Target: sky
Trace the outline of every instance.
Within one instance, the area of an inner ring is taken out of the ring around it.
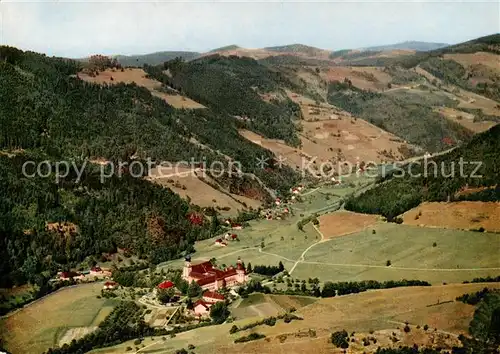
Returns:
[[[147,1],[67,2],[33,1],[27,2],[0,0],[0,44],[12,46],[58,56],[77,58],[99,53],[107,55],[124,54],[141,54],[169,50],[186,50],[203,52],[219,47],[232,44],[250,48],[299,43],[332,50],[390,44],[410,40],[448,43],[453,44],[486,35],[500,32],[500,1],[471,1],[467,2],[447,1],[356,1],[295,1],[287,0],[278,2],[234,1]]]

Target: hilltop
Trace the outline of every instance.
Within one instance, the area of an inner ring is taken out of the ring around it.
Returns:
[[[446,47],[450,46],[450,44],[444,43],[425,42],[419,41],[405,41],[400,43],[384,45],[367,47],[361,49],[367,51],[379,51],[400,50],[404,50],[425,51],[429,51]]]
[[[328,52],[327,50],[302,44],[292,44],[288,45],[266,47],[263,49],[273,52],[300,54],[306,56],[322,58],[323,57],[328,57]]]
[[[235,50],[242,49],[241,47],[235,44],[231,44],[233,45],[229,45],[213,49],[207,52],[208,53],[213,53],[226,51],[230,51]]]
[[[157,65],[161,64],[166,61],[171,60],[177,57],[181,57],[185,60],[192,60],[198,58],[203,54],[197,52],[183,51],[162,51],[153,53],[138,55],[118,55],[114,57],[122,66],[141,67],[145,64],[152,65]]]

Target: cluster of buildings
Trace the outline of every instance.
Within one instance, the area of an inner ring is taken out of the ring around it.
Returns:
[[[236,267],[231,266],[224,269],[219,269],[213,266],[213,264],[209,261],[193,265],[191,262],[191,256],[186,256],[182,276],[183,279],[190,283],[194,280],[204,290],[208,290],[215,291],[222,288],[241,285],[248,281],[248,275],[241,259],[239,257],[238,259]]]
[[[234,230],[239,230],[243,229],[243,228],[242,224],[233,222],[231,219],[225,219],[224,222],[224,224]]]
[[[79,272],[73,271],[68,271],[58,272],[55,279],[52,281],[67,281],[71,280],[83,282],[89,281],[93,281],[101,279],[109,279],[113,273],[108,269],[103,269],[99,266],[95,266],[88,270],[83,271]]]
[[[195,315],[199,317],[206,316],[210,313],[210,309],[213,304],[220,302],[225,301],[225,297],[221,294],[213,291],[205,291],[202,296],[202,298],[196,301],[193,306],[193,311]]]
[[[238,236],[236,234],[228,232],[221,238],[217,238],[215,241],[215,245],[218,246],[224,247],[228,245],[227,242],[228,241],[234,241],[238,240]]]
[[[225,296],[218,292],[219,289],[241,285],[248,281],[248,276],[242,260],[238,258],[236,267],[232,266],[221,269],[217,268],[209,261],[196,264],[191,264],[191,256],[186,256],[182,276],[183,279],[190,283],[194,281],[203,289],[202,297],[193,304],[193,310],[194,315],[199,317],[209,315],[211,306],[216,303],[226,300]],[[176,292],[176,296],[181,294],[175,288],[175,284],[169,280],[165,281],[157,285],[157,289],[169,289],[173,288]]]

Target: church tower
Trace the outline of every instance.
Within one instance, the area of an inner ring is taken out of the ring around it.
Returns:
[[[188,281],[192,270],[191,260],[191,256],[189,255],[188,254],[185,258],[185,265],[184,263],[182,278]]]
[[[238,257],[236,272],[237,274],[237,282],[240,283],[244,283],[246,280],[246,271],[242,261],[240,257]]]

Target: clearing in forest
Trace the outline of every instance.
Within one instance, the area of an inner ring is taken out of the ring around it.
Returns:
[[[160,82],[147,77],[147,73],[143,69],[131,68],[124,68],[122,72],[120,69],[107,69],[101,72],[96,76],[91,76],[85,73],[79,73],[78,77],[85,81],[100,84],[106,84],[110,85],[122,83],[129,84],[133,83],[146,88],[155,96],[164,99],[167,103],[175,108],[197,109],[206,107],[180,94],[169,94],[161,91],[162,85]]]

